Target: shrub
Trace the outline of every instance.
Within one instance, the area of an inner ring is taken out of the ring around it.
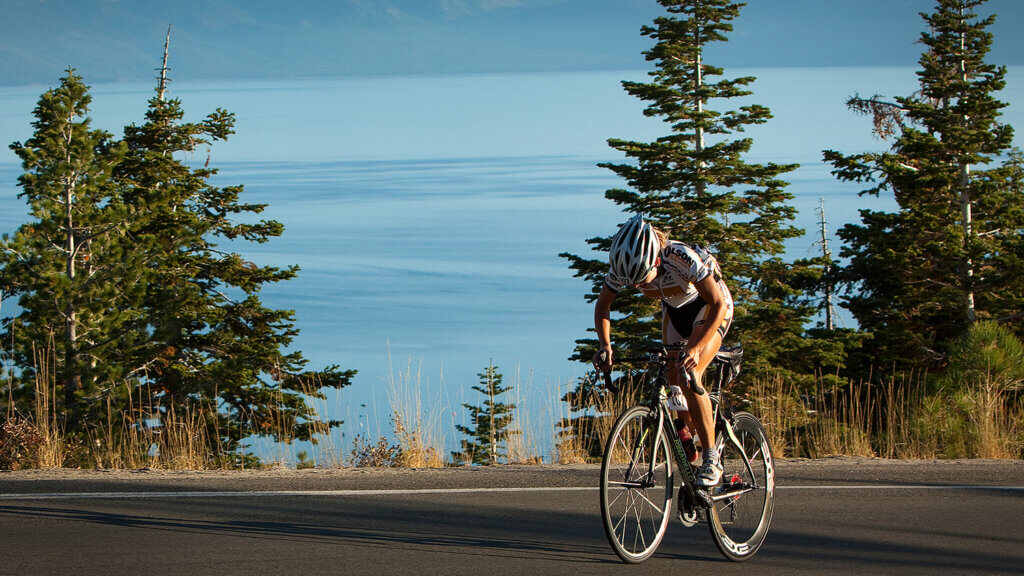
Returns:
[[[1024,387],[1024,346],[1009,329],[994,322],[978,322],[971,327],[958,346],[951,352],[949,368],[940,382],[941,389],[951,393],[968,425],[969,447],[967,451],[970,456],[988,458],[1013,457],[1017,451],[1008,424],[1014,420],[1010,394]]]
[[[13,417],[9,417],[0,424],[0,469],[18,469],[24,467],[35,466],[39,451],[44,440],[35,427],[27,420]]]
[[[979,390],[990,389],[999,393],[1003,393],[1020,388],[1024,382],[1024,345],[1008,328],[991,321],[974,323],[960,343],[950,354],[948,371],[942,381],[944,386],[970,387]]]
[[[401,465],[403,460],[402,450],[400,446],[390,444],[386,438],[381,435],[375,442],[360,434],[354,440],[354,447],[351,452],[348,461],[351,466],[358,467],[397,467]]]

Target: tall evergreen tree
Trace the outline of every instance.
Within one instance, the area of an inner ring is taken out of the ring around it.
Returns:
[[[90,97],[81,79],[70,70],[59,87],[43,94],[36,109],[33,138],[11,146],[22,159],[25,170],[19,181],[35,219],[0,243],[0,282],[4,297],[17,296],[20,310],[14,318],[4,319],[4,343],[13,343],[14,361],[21,373],[19,394],[29,398],[35,368],[58,374],[57,388],[63,390],[67,432],[76,433],[97,423],[100,414],[146,422],[172,412],[206,414],[214,454],[236,452],[242,439],[252,435],[274,435],[280,440],[313,439],[314,432],[339,423],[320,421],[308,401],[310,397],[323,398],[325,388],[347,386],[355,372],[334,366],[310,372],[301,353],[287,350],[297,332],[292,311],[267,308],[258,295],[265,284],[293,279],[299,269],[260,266],[228,248],[242,241],[265,242],[284,232],[280,222],[256,219],[266,205],[241,203],[242,186],[216,187],[209,180],[217,173],[207,165],[191,166],[187,160],[233,133],[234,116],[219,109],[199,122],[184,122],[180,101],[165,98],[167,80],[163,73],[142,125],[126,126],[123,142],[90,127],[87,114]],[[52,351],[56,357],[40,362],[39,354]]]
[[[921,13],[929,28],[920,38],[926,49],[920,60],[919,92],[887,103],[878,98],[850,100],[851,108],[875,114],[876,134],[896,137],[888,152],[848,155],[829,150],[823,154],[840,180],[872,183],[861,195],[893,194],[899,208],[894,212],[861,210],[861,225],[849,224],[838,233],[845,242],[842,255],[850,260],[841,275],[852,291],[844,304],[874,340],[869,360],[885,367],[894,362],[913,365],[934,366],[943,364],[949,343],[961,335],[970,324],[980,319],[1015,319],[1018,333],[1022,332],[1021,233],[1024,228],[1024,201],[1020,155],[1012,149],[1012,128],[998,121],[1003,104],[993,94],[1004,87],[1005,69],[984,62],[993,38],[987,30],[996,16],[980,19],[973,11],[985,0],[939,0],[932,14]]]
[[[4,286],[4,297],[16,296],[21,310],[16,317],[4,319],[4,343],[11,346],[15,364],[21,368],[23,381],[31,381],[44,353],[48,356],[44,364],[56,377],[55,387],[63,392],[65,424],[70,432],[81,428],[83,416],[100,405],[100,399],[126,374],[118,360],[120,340],[130,333],[135,322],[142,281],[126,231],[127,213],[111,174],[123,154],[123,146],[107,132],[91,129],[88,113],[91,98],[82,78],[69,69],[58,87],[43,93],[34,112],[34,135],[23,143],[11,144],[25,171],[19,178],[20,196],[28,202],[33,220],[21,226],[12,237],[4,236],[0,245],[0,286]]]
[[[793,369],[818,350],[801,336],[816,309],[793,285],[805,271],[779,259],[785,240],[803,234],[791,224],[796,210],[787,203],[792,197],[780,176],[798,167],[794,164],[758,164],[745,161],[754,141],[741,135],[746,127],[767,122],[772,117],[768,108],[754,103],[729,109],[733,99],[749,96],[755,77],[726,78],[722,69],[705,62],[705,52],[716,43],[724,42],[743,4],[722,0],[657,0],[669,12],[641,30],[656,43],[644,55],[654,65],[649,82],[622,82],[626,92],[646,102],[645,116],[662,118],[670,133],[650,143],[611,139],[608,144],[628,156],[630,162],[600,164],[623,178],[631,189],[609,189],[604,196],[621,207],[626,214],[639,213],[671,238],[706,246],[717,256],[735,301],[735,322],[728,339],[744,343],[747,371],[763,372],[775,366]],[[662,336],[659,304],[631,290],[621,291],[613,303],[612,341],[617,357],[634,355]],[[584,378],[565,399],[577,413],[569,424],[576,434],[596,428],[585,421],[594,418],[598,378]],[[591,284],[586,299],[592,303],[600,293],[608,266],[607,259],[594,259],[564,253],[576,275]],[[596,338],[578,339],[574,358],[588,364],[596,348]],[[594,251],[607,252],[613,239],[611,235],[586,240]],[[600,442],[593,438],[578,438],[593,456],[599,455]]]
[[[626,92],[648,103],[644,115],[661,118],[669,125],[669,134],[649,143],[611,139],[608,143],[631,159],[627,164],[601,164],[623,178],[632,189],[609,189],[605,196],[629,213],[639,213],[671,237],[706,246],[716,253],[736,302],[736,333],[749,345],[750,363],[756,366],[787,357],[784,347],[798,343],[804,322],[814,313],[811,306],[798,303],[790,284],[789,271],[778,258],[785,240],[803,233],[790,224],[796,210],[786,203],[791,197],[779,176],[797,167],[793,165],[749,163],[744,158],[754,142],[739,135],[745,127],[766,122],[772,116],[766,107],[752,104],[728,110],[730,100],[749,95],[753,77],[725,78],[723,70],[705,62],[704,53],[711,44],[724,41],[743,5],[724,0],[659,0],[669,13],[641,31],[657,43],[644,54],[654,65],[650,82],[622,82]],[[617,297],[612,307],[618,318],[613,321],[612,338],[618,354],[626,354],[660,337],[661,320],[657,303],[628,290]],[[576,274],[591,283],[587,301],[594,301],[600,293],[608,262],[562,253]],[[596,338],[578,340],[575,358],[588,363],[596,347]],[[595,251],[608,251],[611,235],[587,240]]]
[[[464,462],[468,463],[490,465],[497,464],[508,456],[508,444],[510,437],[519,432],[511,429],[515,405],[502,403],[497,397],[512,389],[510,386],[502,386],[502,376],[494,365],[489,365],[484,372],[479,374],[479,384],[472,388],[485,397],[481,406],[464,404],[470,415],[470,426],[456,425],[456,430],[469,437],[461,441],[461,451],[451,453],[456,463]]]
[[[230,451],[247,435],[284,434],[283,440],[310,439],[314,429],[339,423],[317,421],[306,396],[323,397],[322,389],[347,386],[355,372],[332,366],[320,371],[308,372],[302,353],[285,351],[298,331],[294,328],[292,311],[267,308],[258,295],[265,284],[293,279],[299,267],[279,268],[259,265],[220,244],[240,240],[262,243],[282,234],[284,225],[276,221],[255,219],[267,205],[241,203],[242,186],[216,187],[209,180],[218,172],[209,166],[209,157],[201,167],[190,166],[186,160],[233,133],[234,116],[220,108],[200,122],[185,122],[180,100],[166,98],[166,78],[162,73],[155,97],[150,100],[144,124],[125,127],[126,156],[114,172],[123,189],[124,203],[131,211],[131,234],[147,257],[148,282],[141,306],[146,321],[131,353],[130,364],[162,413],[194,403],[221,408],[207,413],[224,436],[218,439]]]

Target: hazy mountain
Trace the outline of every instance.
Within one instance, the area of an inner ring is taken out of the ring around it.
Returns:
[[[651,44],[638,30],[663,11],[654,0],[318,0],[0,0],[0,84],[52,84],[68,65],[77,68],[90,83],[114,81],[149,81],[159,63],[167,26],[172,23],[171,75],[177,79],[271,78],[379,74],[414,74],[647,68],[641,52]],[[788,66],[913,65],[921,50],[915,43],[923,24],[917,12],[931,10],[931,0],[749,0],[728,43],[717,48],[713,62],[728,66]],[[992,0],[984,9],[1000,14],[992,61],[1011,65],[1024,62],[1024,43],[1015,32],[1024,12],[1021,0]]]

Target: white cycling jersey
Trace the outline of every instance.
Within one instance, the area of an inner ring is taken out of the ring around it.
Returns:
[[[645,295],[659,299],[671,308],[679,308],[698,299],[699,295],[694,284],[702,281],[709,276],[714,277],[726,301],[727,318],[731,318],[733,307],[732,297],[722,277],[721,269],[714,255],[704,248],[670,240],[660,252],[661,262],[661,271],[652,283],[641,283],[638,287]],[[624,279],[609,271],[605,279],[605,285],[615,294],[627,284]]]

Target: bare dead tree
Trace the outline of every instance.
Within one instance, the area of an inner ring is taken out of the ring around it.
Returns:
[[[817,211],[819,218],[820,239],[815,244],[820,245],[825,263],[824,303],[826,326],[827,331],[832,331],[835,329],[833,297],[834,288],[832,282],[833,263],[831,250],[829,245],[828,238],[827,224],[825,215],[824,202],[824,198],[819,198],[819,207]]]
[[[167,85],[171,80],[167,77],[167,72],[171,69],[166,65],[168,64],[169,48],[169,42],[171,31],[171,26],[169,23],[167,31],[161,68],[157,69],[160,74],[158,77],[158,87],[157,91],[159,100],[163,101],[165,96]]]

